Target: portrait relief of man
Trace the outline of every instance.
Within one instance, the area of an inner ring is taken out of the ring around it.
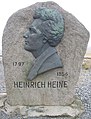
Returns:
[[[57,68],[62,68],[63,66],[62,61],[58,55],[55,47],[60,43],[64,33],[64,20],[61,14],[57,10],[44,7],[43,7],[36,9],[33,17],[33,21],[31,25],[30,25],[28,30],[24,34],[25,42],[24,49],[27,51],[31,52],[35,58],[36,59],[35,63],[30,70],[28,77],[28,80],[32,80],[40,74],[41,74],[50,70]]]

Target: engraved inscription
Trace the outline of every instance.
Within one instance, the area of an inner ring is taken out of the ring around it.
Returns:
[[[15,88],[67,88],[68,87],[68,83],[65,79],[65,81],[57,81],[53,80],[55,81],[47,81],[49,82],[41,81],[34,82],[30,81],[26,82],[21,81],[17,82],[14,81],[13,86]]]
[[[24,66],[25,62],[13,62],[13,66]]]
[[[66,72],[57,72],[57,76],[68,76],[68,73]]]

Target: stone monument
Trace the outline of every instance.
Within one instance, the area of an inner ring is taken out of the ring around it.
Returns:
[[[74,90],[78,80],[83,59],[86,52],[87,45],[89,38],[89,33],[85,27],[72,15],[53,2],[45,2],[41,3],[37,3],[33,5],[18,11],[11,16],[7,22],[3,35],[3,57],[4,71],[6,83],[7,95],[8,103],[13,106],[19,105],[42,106],[67,106],[73,104],[74,100],[75,100],[74,95]]]

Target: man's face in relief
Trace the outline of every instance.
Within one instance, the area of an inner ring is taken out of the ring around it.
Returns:
[[[38,19],[34,20],[34,21],[30,26],[26,33],[25,33],[23,37],[25,38],[25,45],[24,46],[25,50],[30,51],[30,52],[35,51],[42,47],[43,45],[43,37],[44,37],[40,28],[41,23],[42,25],[42,20]]]

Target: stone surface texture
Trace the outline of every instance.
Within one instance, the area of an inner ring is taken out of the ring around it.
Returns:
[[[5,92],[6,92],[5,79],[4,74],[4,70],[2,62],[2,57],[0,57],[0,93]]]
[[[57,105],[71,105],[74,100],[73,95],[74,97],[74,91],[75,85],[76,85],[79,78],[79,75],[81,66],[86,50],[89,37],[89,34],[85,27],[71,14],[67,12],[53,2],[44,2],[42,3],[37,3],[33,5],[26,8],[20,10],[13,14],[9,19],[4,30],[3,39],[3,57],[4,71],[6,83],[7,95],[8,103],[11,105]],[[54,8],[60,11],[64,18],[65,24],[65,29],[64,36],[62,42],[58,45],[57,49],[58,53],[61,58],[63,62],[64,66],[62,69],[56,69],[45,73],[37,77],[34,81],[46,82],[51,81],[67,81],[69,87],[65,88],[14,88],[13,84],[15,82],[13,81],[19,82],[21,81],[26,82],[27,80],[27,76],[34,59],[31,53],[24,50],[24,42],[23,35],[27,29],[29,25],[33,20],[33,15],[34,9],[41,6],[50,8]],[[24,62],[24,66],[13,66],[13,62]],[[57,72],[61,72],[68,73],[68,75],[63,77],[64,76],[56,76]]]
[[[77,117],[77,116],[82,114],[83,111],[84,113],[84,108],[82,102],[78,99],[75,100],[75,103],[71,104],[73,105],[67,106],[18,106],[20,105],[16,106],[10,106],[7,102],[7,97],[4,97],[7,95],[1,97],[3,98],[0,100],[0,107],[3,112],[4,112],[8,115],[10,115],[12,112],[12,114],[16,112],[16,113],[20,113],[24,118],[33,117],[39,117],[44,116],[42,117],[48,116],[53,117],[57,116],[58,118],[58,116],[63,117],[64,114],[65,116],[66,117],[70,117],[72,118]],[[4,108],[1,108],[2,107]]]

